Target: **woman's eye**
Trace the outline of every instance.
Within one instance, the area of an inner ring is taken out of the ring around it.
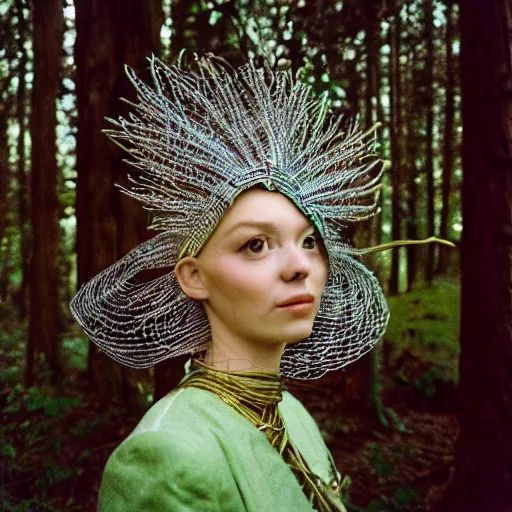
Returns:
[[[265,241],[264,239],[260,238],[253,238],[246,243],[243,248],[244,249],[246,248],[251,250],[251,252],[255,252],[256,253],[260,252],[264,245]]]
[[[310,245],[311,243],[312,245],[308,247],[307,248],[311,249],[315,248],[317,242],[317,238],[316,235],[312,234],[308,236],[307,236],[304,242],[306,245],[309,240]]]

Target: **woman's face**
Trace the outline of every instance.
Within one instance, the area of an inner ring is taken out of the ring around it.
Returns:
[[[214,336],[217,331],[220,335],[264,343],[295,343],[311,335],[313,322],[319,308],[321,296],[328,276],[328,261],[325,249],[318,233],[312,224],[287,197],[279,193],[258,189],[250,189],[237,197],[198,256],[198,272],[207,294],[204,304]],[[312,304],[300,307],[280,307],[281,303],[303,294],[311,296]]]

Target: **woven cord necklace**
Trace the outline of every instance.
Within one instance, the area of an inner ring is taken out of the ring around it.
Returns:
[[[176,388],[193,387],[212,392],[265,433],[271,445],[276,449],[283,459],[291,468],[313,508],[320,512],[345,511],[336,488],[332,488],[321,481],[319,477],[312,472],[289,437],[277,404],[282,400],[282,392],[287,388],[282,381],[279,373],[270,371],[239,371],[225,372],[217,370],[196,359],[193,359],[192,370],[180,383]]]

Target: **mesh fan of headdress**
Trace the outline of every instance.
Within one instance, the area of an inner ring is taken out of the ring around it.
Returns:
[[[130,154],[136,171],[131,176],[133,187],[122,191],[142,202],[152,215],[152,228],[164,231],[138,247],[83,286],[71,302],[72,312],[90,339],[117,361],[132,367],[149,367],[166,358],[198,351],[205,348],[210,337],[209,325],[202,303],[187,298],[176,281],[173,266],[185,254],[196,255],[212,233],[225,212],[243,190],[261,183],[286,195],[319,229],[329,256],[329,276],[310,338],[285,348],[280,369],[284,376],[307,379],[320,377],[353,361],[368,351],[381,337],[386,329],[389,313],[380,285],[371,272],[354,258],[360,252],[345,240],[344,229],[348,223],[369,218],[376,212],[376,198],[382,167],[376,158],[369,158],[375,140],[372,132],[360,132],[355,124],[345,126],[341,117],[330,116],[328,99],[315,97],[309,86],[294,78],[290,71],[273,71],[266,67],[258,68],[251,62],[233,71],[219,59],[209,56],[197,60],[197,71],[186,70],[178,65],[167,66],[155,58],[150,59],[154,88],[142,82],[129,67],[127,72],[137,91],[139,102],[127,119],[110,120],[117,128],[106,133]],[[147,282],[137,282],[136,277],[143,270],[170,267],[170,272]]]

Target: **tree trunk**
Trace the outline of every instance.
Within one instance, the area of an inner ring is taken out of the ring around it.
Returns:
[[[63,14],[61,0],[40,0],[33,3],[33,32],[34,74],[32,96],[32,110],[30,123],[32,146],[31,160],[33,164],[31,175],[31,220],[33,235],[33,245],[30,266],[30,311],[28,340],[28,350],[36,354],[43,353],[54,378],[58,376],[58,347],[59,283],[58,260],[59,238],[59,200],[57,187],[56,132],[57,119],[56,106],[61,75],[61,54],[63,30]],[[31,385],[34,376],[31,366],[27,364],[25,384]]]
[[[409,108],[406,112],[406,138],[405,143],[407,154],[407,161],[406,166],[407,176],[405,179],[407,190],[407,208],[406,235],[407,239],[414,240],[418,238],[417,215],[418,187],[416,183],[417,171],[416,165],[418,153],[418,141],[417,118],[418,114],[413,108]],[[407,97],[410,105],[416,104],[417,82],[415,67],[417,60],[417,52],[414,44],[412,44],[410,49],[408,61],[410,68],[409,84]],[[418,263],[417,260],[417,246],[413,245],[406,246],[407,262],[407,291],[412,292],[416,280]]]
[[[19,129],[17,148],[18,159],[17,164],[18,198],[18,222],[20,237],[20,256],[22,279],[16,298],[19,317],[22,321],[27,315],[27,301],[29,281],[29,271],[30,243],[28,229],[28,222],[29,212],[27,199],[29,195],[25,164],[26,151],[25,146],[26,120],[26,80],[25,76],[27,64],[27,54],[24,44],[28,33],[23,10],[24,4],[23,0],[16,0],[16,10],[18,18],[18,31],[19,35],[18,46],[19,57],[17,102],[17,118]],[[27,367],[30,366],[33,349],[29,348],[27,352]],[[27,346],[30,347],[30,339]]]
[[[510,512],[512,505],[512,265],[512,78],[512,0],[466,0],[460,8],[461,54],[461,87],[463,130],[462,156],[463,160],[463,181],[462,190],[464,226],[461,245],[462,294],[461,299],[461,344],[459,390],[459,433],[456,445],[454,473],[442,501],[437,507],[437,512],[472,511]]]
[[[171,3],[171,7],[172,29],[170,45],[170,53],[171,57],[176,58],[181,50],[186,47],[186,40],[184,33],[187,26],[187,17],[189,16],[190,6],[189,0],[173,0]]]
[[[75,48],[77,108],[78,114],[77,129],[77,177],[76,200],[77,234],[77,285],[80,286],[117,259],[117,229],[113,208],[113,193],[114,177],[106,140],[100,131],[104,125],[103,118],[109,114],[109,106],[115,99],[111,97],[118,70],[114,41],[110,2],[92,2],[88,0],[75,0],[77,34]],[[120,367],[106,363],[104,378],[115,400],[122,392],[122,375]],[[89,356],[89,372],[93,372],[94,349],[91,345]]]
[[[364,5],[365,19],[366,23],[365,32],[366,62],[365,129],[370,129],[376,121],[382,121],[378,99],[380,95],[380,75],[379,71],[380,47],[380,35],[379,4],[369,0],[365,0]],[[373,405],[373,411],[379,419],[383,418],[382,412],[383,408],[380,393],[381,388],[380,355],[380,346],[376,348],[354,363],[354,370],[360,373],[359,379],[366,393],[365,399],[368,405]],[[373,216],[369,222],[361,227],[368,233],[362,237],[367,247],[379,245],[382,241],[382,211],[378,214]],[[364,261],[368,268],[373,271],[376,276],[380,281],[382,272],[381,260],[377,255],[373,254],[365,257]],[[381,194],[379,202],[381,207],[383,203]]]
[[[75,50],[77,70],[77,98],[78,120],[77,155],[77,231],[78,285],[83,284],[141,242],[145,235],[147,215],[139,205],[113,188],[114,182],[126,184],[127,167],[121,160],[126,156],[101,133],[105,116],[115,117],[126,113],[126,106],[118,98],[123,97],[134,100],[133,87],[124,73],[124,64],[128,64],[146,79],[150,80],[146,58],[160,51],[160,29],[163,19],[162,5],[160,0],[108,0],[101,1],[75,0],[77,35]],[[116,363],[91,345],[89,361],[89,371],[100,402],[131,400],[133,396],[128,387],[129,370]]]
[[[11,169],[9,161],[8,130],[8,111],[1,109],[0,112],[0,240],[3,239],[7,225],[7,216],[10,204],[10,191]],[[0,247],[2,244],[0,241]]]
[[[375,123],[375,104],[378,91],[378,85],[377,81],[378,77],[379,42],[380,34],[379,25],[374,6],[372,2],[366,1],[364,5],[365,9],[366,25],[365,36],[366,58],[366,88],[365,105],[365,128],[368,129]]]
[[[2,249],[0,253],[0,301],[7,301],[8,291],[9,261],[12,245],[11,241],[8,237],[6,243],[3,242],[4,236],[7,226],[7,215],[9,210],[11,198],[10,197],[10,184],[12,177],[11,169],[9,161],[8,130],[8,109],[0,109],[0,241],[0,246]]]
[[[373,1],[367,0],[364,5],[365,9],[366,25],[365,45],[367,50],[366,63],[366,84],[365,107],[365,129],[370,129],[376,121],[380,121],[377,100],[380,94],[379,72],[380,40],[380,23],[377,8]],[[382,240],[382,212],[373,216],[367,227],[368,236],[366,238],[365,243],[369,246],[379,245]],[[380,279],[381,269],[378,263],[381,260],[373,255],[368,255],[365,260],[378,278]],[[382,205],[382,195],[379,203]]]
[[[424,30],[426,46],[425,73],[425,82],[426,120],[426,145],[425,168],[427,189],[426,191],[427,213],[427,236],[431,237],[435,235],[435,197],[433,159],[433,141],[434,113],[433,109],[434,101],[433,76],[434,55],[433,40],[433,0],[424,0]],[[427,253],[427,257],[425,265],[425,280],[427,285],[431,286],[434,275],[435,244],[428,244],[426,248]]]
[[[442,188],[442,206],[440,226],[440,237],[446,240],[449,236],[448,227],[450,216],[450,196],[452,181],[454,153],[453,149],[454,139],[454,84],[455,80],[454,71],[452,46],[453,40],[453,0],[448,0],[446,16],[447,22],[445,46],[446,48],[446,74],[445,109],[444,144],[443,158],[444,164]],[[439,259],[437,272],[440,274],[446,274],[448,270],[448,266],[449,248],[441,244],[438,249],[439,251]]]
[[[9,292],[9,278],[12,267],[11,263],[13,248],[13,238],[7,231],[11,224],[9,221],[9,213],[13,208],[13,197],[11,183],[14,179],[11,165],[9,161],[9,148],[8,141],[9,117],[12,110],[12,104],[15,102],[10,98],[0,108],[0,249],[0,302],[4,302],[8,300]]]
[[[401,93],[400,62],[400,37],[401,25],[400,20],[401,0],[395,0],[392,18],[390,22],[390,45],[391,49],[389,70],[390,74],[390,103],[391,119],[390,128],[391,152],[392,212],[392,236],[394,240],[402,239],[401,198],[401,155],[399,138],[401,134],[401,107],[400,103]],[[388,289],[388,295],[397,295],[399,291],[399,273],[400,249],[395,249],[392,253],[391,271]]]
[[[13,250],[13,242],[12,237],[9,237],[4,248],[4,256],[2,259],[0,271],[0,300],[7,301],[9,297],[9,276],[11,269],[10,261],[12,256]]]

